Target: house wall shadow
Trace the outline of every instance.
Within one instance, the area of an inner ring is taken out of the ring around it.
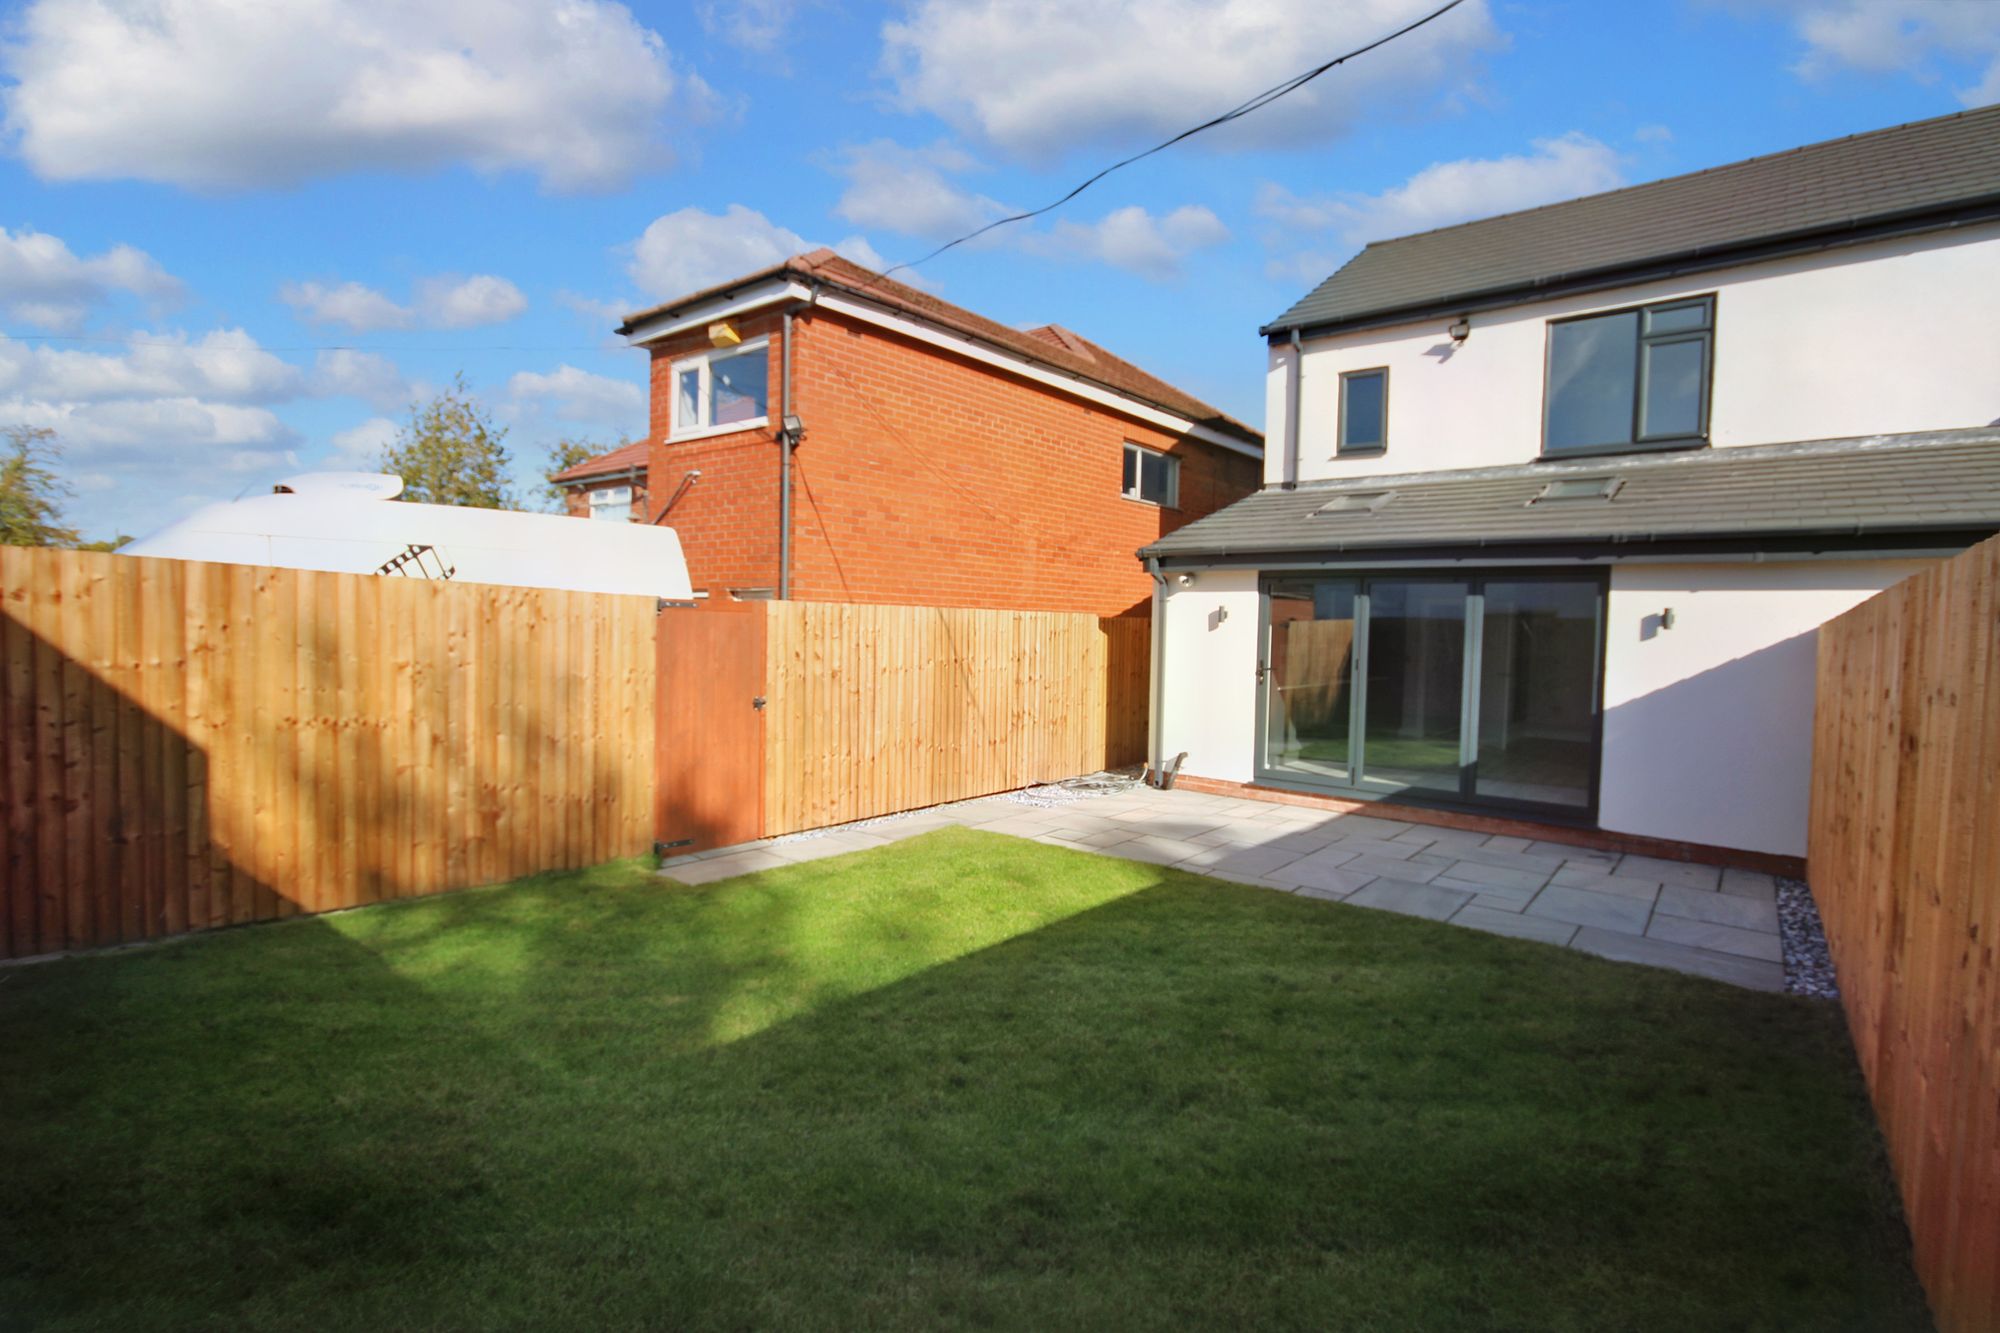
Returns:
[[[1598,823],[1609,830],[1783,856],[1805,854],[1813,752],[1817,630],[1810,630],[1605,709]]]

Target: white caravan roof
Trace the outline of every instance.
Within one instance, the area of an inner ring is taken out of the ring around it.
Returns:
[[[668,527],[478,508],[397,501],[403,485],[398,477],[368,473],[313,473],[286,479],[271,493],[210,505],[120,550],[124,554],[350,573],[380,573],[388,566],[411,577],[450,577],[457,581],[592,592],[638,594],[685,601],[693,596],[678,535]],[[413,555],[412,547],[432,548]]]

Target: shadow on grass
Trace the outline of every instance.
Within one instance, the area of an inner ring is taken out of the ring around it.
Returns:
[[[985,834],[951,831],[873,852],[687,891],[629,864],[11,976],[0,987],[0,1099],[9,1154],[3,1304],[46,1326],[501,1327],[1201,1326],[1911,1328],[1924,1326],[1895,1204],[1836,1012],[1829,1007]]]

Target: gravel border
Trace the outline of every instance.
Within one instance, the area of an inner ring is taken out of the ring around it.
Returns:
[[[870,817],[841,824],[783,834],[763,841],[773,844],[793,843],[855,831],[863,831],[928,815],[947,806],[967,804],[977,800],[992,799],[1004,800],[1038,808],[1051,808],[1080,800],[1116,794],[1136,788],[1143,779],[1144,765],[1120,770],[1109,770],[1049,784],[1010,791],[963,801]]]
[[[1820,917],[1807,884],[1801,880],[1777,877],[1777,907],[1784,960],[1787,993],[1831,1000],[1839,999],[1839,991]]]
[[[1081,800],[1121,793],[1136,788],[1143,780],[1144,766],[1135,766],[1127,769],[1103,771],[1054,783],[1020,789],[1000,794],[999,799],[1039,808],[1051,808]]]

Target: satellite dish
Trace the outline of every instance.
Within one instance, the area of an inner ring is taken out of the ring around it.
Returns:
[[[392,474],[361,472],[317,472],[298,475],[281,480],[273,486],[273,492],[279,494],[326,495],[357,499],[366,498],[395,500],[404,489],[403,478]]]

